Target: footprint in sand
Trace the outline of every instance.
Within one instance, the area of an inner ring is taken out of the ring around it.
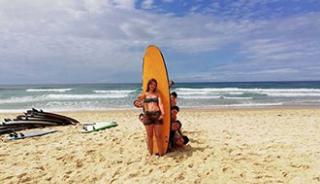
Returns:
[[[199,140],[193,139],[191,137],[190,142],[190,143],[203,144],[205,143]]]
[[[129,178],[131,178],[135,177],[139,175],[139,172],[133,172],[135,173],[130,173],[129,176]]]
[[[141,176],[149,176],[153,171],[152,167],[151,169],[144,169],[141,167],[139,167],[139,170],[142,170]]]
[[[184,180],[185,179],[184,174],[185,173],[181,173],[176,177],[175,176],[174,181],[179,181],[180,182]]]
[[[245,157],[239,157],[233,160],[236,162],[245,161],[249,160]]]
[[[314,177],[313,180],[315,180],[319,182],[320,182],[320,176],[316,177]]]
[[[124,150],[124,148],[122,147],[119,148],[119,153],[122,154],[123,154]]]
[[[193,168],[194,164],[191,163],[189,164],[188,165],[189,168]]]
[[[117,168],[117,169],[112,176],[112,178],[114,178],[121,173],[119,172],[120,170],[120,168]]]
[[[66,172],[64,173],[68,175],[69,175],[74,171],[68,171]]]
[[[37,167],[34,168],[37,169],[44,171],[45,169],[45,167],[43,166],[39,166]]]
[[[56,150],[60,151],[64,149],[63,147],[57,147]]]
[[[50,181],[52,180],[52,177],[49,177],[45,178],[45,180]]]
[[[68,175],[64,175],[63,177],[63,181],[67,180],[67,179],[71,177]]]
[[[31,181],[32,179],[32,178],[27,176],[27,173],[23,173],[17,176],[17,178],[19,178],[21,183],[25,183]]]
[[[282,176],[285,177],[287,177],[288,173],[286,172],[282,172]]]
[[[295,168],[308,169],[311,167],[309,165],[301,164],[295,164],[291,163],[290,166]]]
[[[21,178],[27,175],[27,173],[23,173],[19,175],[16,177]]]
[[[77,160],[76,162],[76,166],[77,168],[81,168],[83,165],[83,161],[81,160]]]
[[[32,181],[32,178],[30,177],[25,177],[27,178],[23,178],[23,179],[19,181],[22,183],[24,183]]]
[[[9,156],[9,154],[0,154],[0,157]]]
[[[228,167],[223,167],[222,170],[224,172],[225,172],[230,168]]]
[[[13,178],[15,176],[9,176],[5,178],[3,179],[5,180],[9,180]]]
[[[223,130],[224,138],[228,140],[232,138],[231,133],[228,131],[227,130]]]

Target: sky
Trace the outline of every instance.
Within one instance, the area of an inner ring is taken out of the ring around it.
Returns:
[[[72,83],[137,83],[141,82],[142,62],[145,49],[150,44],[156,45],[161,49],[167,64],[169,74],[169,78],[177,82],[221,82],[244,81],[289,81],[320,80],[320,0],[186,0],[33,0],[0,0],[0,84],[49,84]]]

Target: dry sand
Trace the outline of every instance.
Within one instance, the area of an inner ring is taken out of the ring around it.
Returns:
[[[138,111],[78,112],[70,112],[60,113],[74,118],[84,123],[95,121],[108,121],[112,120],[118,122],[119,126],[111,129],[88,134],[80,133],[81,126],[54,127],[60,132],[40,137],[7,142],[0,142],[0,183],[147,183],[226,183],[230,184],[235,183],[320,183],[320,109],[247,109],[191,110],[183,109],[179,116],[183,126],[183,131],[190,139],[190,144],[184,148],[167,154],[162,157],[148,156],[145,141],[145,133],[143,125],[137,120]],[[1,113],[0,118],[13,118],[16,114],[7,114]]]

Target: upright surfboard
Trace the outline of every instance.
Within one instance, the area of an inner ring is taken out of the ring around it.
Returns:
[[[164,107],[165,115],[164,114],[162,129],[161,134],[162,140],[160,145],[166,154],[169,145],[170,125],[171,127],[170,118],[170,101],[169,80],[166,65],[162,54],[159,48],[153,45],[151,45],[146,49],[143,61],[143,71],[142,75],[143,87],[143,91],[146,91],[148,81],[153,78],[157,80],[157,88],[160,94],[161,99]],[[157,143],[154,135],[153,144],[153,154],[159,153]]]

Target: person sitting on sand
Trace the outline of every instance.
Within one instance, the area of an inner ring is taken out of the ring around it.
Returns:
[[[171,131],[176,131],[180,130],[182,125],[180,121],[179,120],[175,120],[174,122],[173,120],[171,127]]]
[[[181,129],[182,125],[180,121],[178,120],[174,120],[176,121],[172,122],[171,131],[171,135],[169,136],[173,137],[171,139],[171,147],[174,148],[178,147],[182,147],[188,143],[189,142],[189,138],[187,136],[183,135]]]
[[[177,102],[177,98],[178,96],[176,92],[171,92],[170,95],[170,101],[171,107],[174,106],[176,106]]]
[[[177,114],[179,113],[180,109],[178,106],[172,106],[171,109],[171,113],[170,111],[171,115],[171,122],[178,120],[177,119]]]
[[[143,124],[145,125],[147,136],[147,144],[148,150],[151,155],[153,154],[153,132],[155,133],[156,141],[157,141],[157,145],[161,145],[161,139],[162,141],[161,132],[161,125],[163,124],[164,110],[161,98],[159,93],[157,89],[157,81],[154,79],[152,79],[148,81],[147,86],[147,91],[143,92],[138,96],[138,100],[142,100],[143,102],[143,111],[144,109]],[[161,146],[158,146],[159,154],[160,156],[164,155],[164,151]]]
[[[183,135],[181,129],[182,125],[180,121],[178,120],[177,119],[177,114],[178,114],[180,110],[178,106],[172,106],[171,109],[171,125],[170,138],[171,148],[177,147],[181,147],[185,145],[189,142],[189,138],[187,136]]]

